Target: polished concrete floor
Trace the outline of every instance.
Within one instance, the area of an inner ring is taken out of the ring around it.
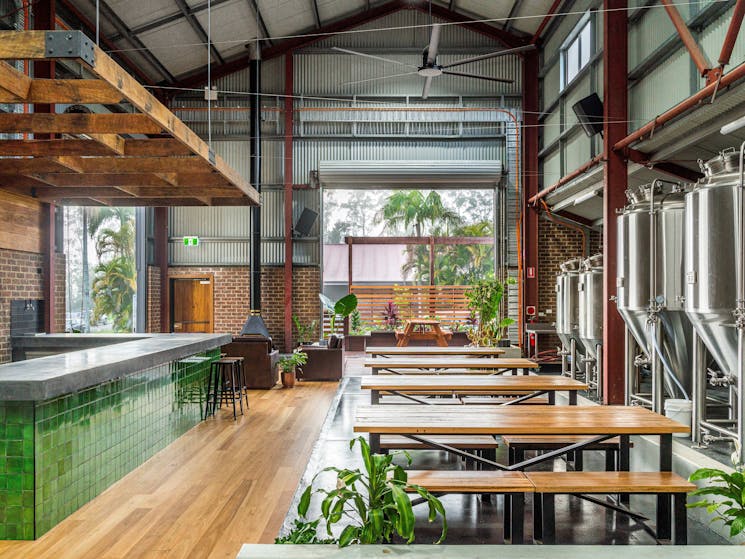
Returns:
[[[361,365],[361,356],[352,355],[347,360],[345,378],[320,434],[301,484],[302,489],[318,471],[328,466],[362,467],[356,451],[349,451],[349,441],[355,436],[352,431],[356,407],[370,402],[369,392],[360,390],[359,376],[365,373]],[[655,539],[639,524],[622,515],[595,504],[571,496],[558,496],[556,502],[557,544],[656,544]],[[502,517],[503,501],[501,496],[483,500],[480,496],[448,495],[441,498],[447,512],[449,529],[446,544],[490,544],[503,543]],[[439,451],[415,451],[410,453],[413,460],[412,469],[463,469],[461,461]],[[723,544],[728,543],[701,523],[689,519],[689,544]],[[433,543],[439,536],[439,526],[427,524],[425,505],[418,509],[417,543]],[[652,498],[633,496],[631,503],[634,510],[654,519],[654,502]],[[586,452],[585,469],[603,470],[602,454]],[[531,506],[528,502],[525,521],[526,541],[532,532]],[[317,485],[334,486],[334,474],[324,473],[317,480]],[[285,529],[296,516],[295,499],[285,522]],[[502,445],[498,451],[498,461],[506,463],[506,448]],[[554,469],[565,469],[564,460],[556,460],[553,465]],[[313,505],[310,517],[318,513],[319,499]]]

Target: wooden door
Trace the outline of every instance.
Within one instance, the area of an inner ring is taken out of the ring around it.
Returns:
[[[171,286],[171,299],[172,304],[171,321],[171,331],[177,333],[213,333],[213,282],[211,277],[204,277],[172,277],[170,282]]]

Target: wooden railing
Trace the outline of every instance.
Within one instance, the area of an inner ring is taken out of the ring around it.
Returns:
[[[377,328],[385,328],[385,308],[390,301],[394,304],[398,312],[398,318],[402,321],[412,318],[438,318],[445,327],[452,327],[457,323],[462,324],[471,314],[467,306],[467,301],[464,295],[469,286],[438,285],[434,286],[424,285],[352,285],[350,291],[358,297],[358,308],[363,322],[372,325]]]

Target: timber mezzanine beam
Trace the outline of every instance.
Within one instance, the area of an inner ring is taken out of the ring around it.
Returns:
[[[0,156],[13,158],[4,158],[0,187],[52,201],[73,204],[85,204],[91,201],[120,205],[259,205],[259,194],[249,183],[210,149],[194,132],[80,31],[2,31],[0,35],[0,102],[21,103],[45,103],[106,104],[127,100],[141,113],[109,114],[78,113],[70,114],[0,114],[0,133],[65,134],[83,136],[71,139],[28,140],[0,140]],[[30,78],[2,60],[39,60],[74,59],[100,79],[63,80]],[[171,138],[125,139],[119,134],[167,134]],[[86,185],[97,189],[87,199],[79,189]],[[152,179],[144,181],[126,180],[129,174]],[[66,191],[66,185],[77,186],[77,190]]]

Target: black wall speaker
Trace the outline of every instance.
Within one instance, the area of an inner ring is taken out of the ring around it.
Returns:
[[[591,137],[603,131],[603,103],[596,92],[580,100],[574,104],[572,108],[586,134]]]
[[[308,208],[304,208],[294,228],[295,233],[299,236],[308,236],[315,222],[318,217],[318,213]]]

